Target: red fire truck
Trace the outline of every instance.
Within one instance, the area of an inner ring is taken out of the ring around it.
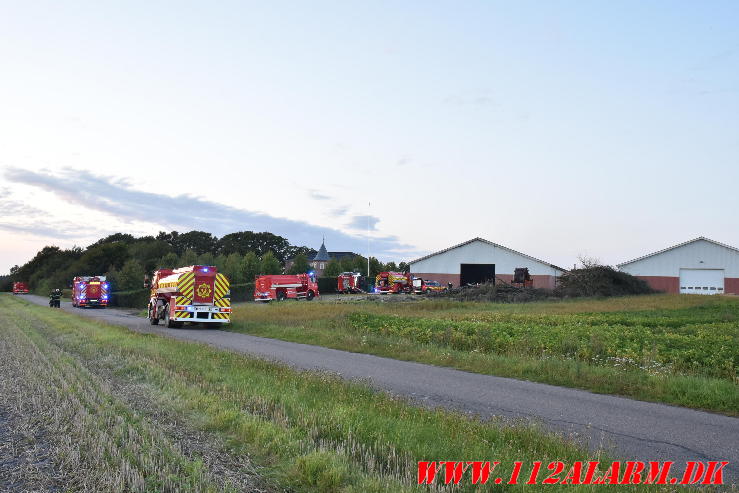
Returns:
[[[342,272],[337,278],[337,292],[347,294],[354,293],[362,293],[361,285],[364,278],[359,272]]]
[[[73,279],[73,288],[72,303],[74,307],[105,307],[109,304],[110,286],[105,276],[78,276]]]
[[[413,278],[413,292],[417,294],[428,294],[436,292],[448,291],[447,287],[442,285],[436,281],[419,278]]]
[[[408,293],[412,292],[413,287],[411,275],[409,273],[391,272],[380,272],[376,277],[375,292],[382,294],[391,293],[397,294],[400,293]]]
[[[287,299],[304,299],[309,301],[320,295],[314,275],[310,274],[284,275],[269,275],[257,276],[255,282],[254,301],[267,301],[274,300],[281,301]]]
[[[27,294],[29,293],[29,289],[27,283],[23,282],[14,282],[12,286],[12,293],[15,295],[23,294]]]
[[[161,320],[168,328],[179,328],[186,322],[217,325],[230,322],[231,307],[230,298],[230,283],[226,276],[217,272],[217,268],[213,266],[194,265],[175,269],[162,269],[155,271],[151,283],[151,296],[148,308],[148,318],[151,325],[158,325]]]

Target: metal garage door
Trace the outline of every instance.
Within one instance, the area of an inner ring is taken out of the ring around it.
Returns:
[[[680,269],[680,293],[693,294],[722,294],[724,291],[724,269]]]

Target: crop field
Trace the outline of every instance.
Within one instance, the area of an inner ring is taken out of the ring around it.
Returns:
[[[0,490],[112,491],[228,491],[391,492],[416,491],[416,461],[455,458],[494,458],[510,465],[514,461],[608,459],[535,426],[496,421],[484,422],[457,413],[419,408],[359,384],[351,384],[326,374],[297,372],[280,365],[196,344],[135,332],[24,302],[10,296],[0,296],[0,372],[0,436],[12,438],[0,448],[0,458],[5,466],[0,477]],[[430,486],[421,491],[488,491],[470,484],[458,487]],[[603,485],[577,489],[600,491]]]
[[[242,304],[235,310],[232,329],[263,336],[451,367],[476,372],[523,379],[721,412],[732,415],[739,415],[739,299],[731,297],[652,295],[598,300],[565,301],[521,304],[468,303],[428,300],[413,303],[351,302],[326,301],[315,303],[291,302],[267,305]]]

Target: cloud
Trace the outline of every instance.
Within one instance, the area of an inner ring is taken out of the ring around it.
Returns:
[[[444,103],[459,106],[497,106],[497,104],[493,98],[487,94],[481,93],[483,94],[461,95],[450,95],[443,99]]]
[[[54,220],[49,218],[49,214],[40,209],[12,199],[0,199],[0,211],[2,211],[2,219],[0,219],[0,229],[11,232],[58,239],[70,239],[94,236],[100,234],[108,234],[109,231],[95,228],[88,225],[80,225],[64,220]]]
[[[333,217],[339,217],[343,216],[349,211],[349,207],[347,206],[340,206],[329,211],[329,214]]]
[[[407,156],[402,156],[396,163],[397,166],[400,167],[404,166],[412,162],[412,158],[411,157],[406,155]]]
[[[9,181],[27,185],[48,191],[69,203],[95,209],[126,222],[139,221],[154,224],[163,229],[204,230],[220,236],[231,232],[247,230],[258,231],[268,231],[287,238],[294,245],[316,246],[324,235],[331,250],[354,251],[361,254],[366,248],[366,238],[355,236],[336,229],[314,225],[306,222],[275,217],[265,214],[232,207],[189,195],[172,196],[136,190],[128,181],[105,176],[95,175],[87,171],[65,168],[58,174],[52,174],[46,171],[37,172],[11,167],[4,175]],[[415,253],[416,248],[400,242],[395,236],[372,237],[372,253],[381,258],[390,259]],[[61,238],[75,237],[80,234],[79,225],[65,224],[63,230],[47,223],[43,228],[51,237],[56,229],[56,237]],[[350,224],[362,224],[361,229],[366,229],[367,216],[355,216]],[[373,230],[380,219],[370,216],[370,223]],[[5,225],[5,229],[21,227]]]
[[[376,231],[376,226],[380,221],[380,219],[374,216],[369,215],[355,215],[347,225],[348,228],[358,230],[368,230],[368,224],[371,231]]]
[[[331,200],[331,197],[324,194],[316,190],[310,189],[312,190],[308,190],[308,193],[310,197],[316,200],[320,200],[324,201],[327,200]]]

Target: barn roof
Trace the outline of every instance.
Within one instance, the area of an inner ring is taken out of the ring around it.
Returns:
[[[426,259],[472,243],[478,241],[482,242],[495,247],[503,249],[516,254],[543,264],[561,271],[567,272],[565,269],[544,261],[509,248],[479,237],[477,237],[472,239],[436,252],[430,254],[420,258],[410,261],[409,264],[413,264]]]
[[[710,239],[702,236],[676,245],[674,245],[669,247],[622,263],[616,265],[619,267],[639,261],[650,257],[655,256],[680,247],[702,240],[734,251],[739,252],[739,249]]]

